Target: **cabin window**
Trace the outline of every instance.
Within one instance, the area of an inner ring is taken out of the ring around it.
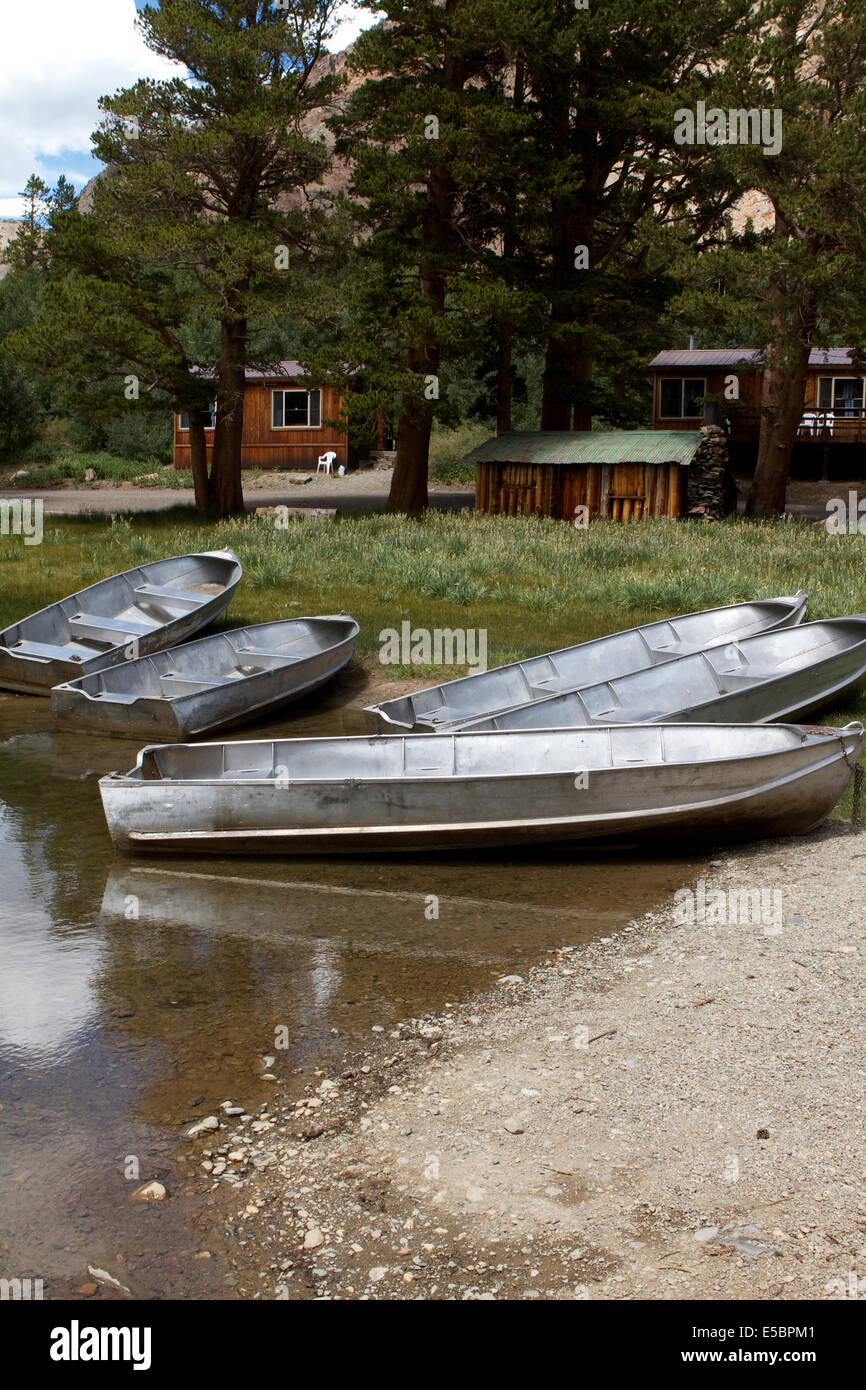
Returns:
[[[696,403],[696,399],[706,394],[706,379],[690,378],[660,378],[660,416],[664,418],[701,418],[703,411]]]
[[[820,377],[819,381],[818,396],[818,408],[832,412],[835,417],[859,418],[862,414],[864,398],[864,379],[860,377]]]
[[[205,412],[205,429],[214,429],[216,420],[216,403],[212,402]],[[185,431],[189,431],[189,416],[188,412],[181,412],[179,415],[179,429]]]
[[[278,389],[272,391],[272,427],[276,429],[299,428],[318,428],[321,424],[321,394],[319,390]]]

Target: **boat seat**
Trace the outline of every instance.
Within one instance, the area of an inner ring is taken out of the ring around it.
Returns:
[[[451,722],[455,720],[474,717],[472,713],[462,715],[448,706],[442,706],[421,712],[416,715],[417,720],[433,723],[442,722]]]
[[[252,647],[239,647],[235,649],[238,657],[243,659],[238,662],[238,666],[257,664],[244,659],[248,657],[267,660],[272,664],[262,669],[279,669],[283,666],[293,664],[305,659],[314,654],[309,651],[303,651],[297,654],[290,654],[269,649],[263,649]]]
[[[621,707],[594,714],[591,721],[596,724],[619,723],[644,723],[659,719],[670,718],[671,710],[638,710],[634,708],[625,708]]]
[[[553,677],[534,683],[530,686],[530,693],[533,698],[572,691],[576,687],[573,679],[558,677]]]
[[[210,689],[218,681],[202,681],[167,675],[160,677],[161,692],[166,695],[184,695]]]
[[[7,648],[15,656],[31,656],[48,661],[55,660],[71,661],[80,653],[82,656],[93,657],[93,650],[80,643],[71,643],[67,645],[48,644],[25,639]]]
[[[650,652],[652,665],[665,664],[673,659],[691,654],[700,649],[689,643],[673,643],[666,647],[652,648]]]
[[[746,687],[760,683],[779,673],[757,673],[751,670],[747,673],[740,671],[719,673],[719,677],[724,693],[731,689]]]
[[[96,691],[90,692],[91,698],[98,699],[106,699],[113,704],[133,704],[141,698],[140,694],[133,692],[124,692],[102,689]]]
[[[122,640],[149,633],[154,629],[150,623],[129,619],[119,619],[79,612],[68,619],[70,626],[75,629],[76,634],[88,633],[95,636],[98,641],[101,635],[104,640],[111,639],[111,645],[122,645]]]
[[[199,595],[188,589],[158,586],[145,583],[135,586],[134,593],[143,594],[149,597],[154,597],[180,601],[185,604],[191,604],[198,607],[212,595]]]

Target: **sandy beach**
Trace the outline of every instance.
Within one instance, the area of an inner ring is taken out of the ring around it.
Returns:
[[[220,1209],[233,1208],[239,1293],[259,1297],[523,1299],[834,1299],[866,1296],[866,1159],[863,1152],[864,1012],[862,891],[866,886],[866,836],[837,822],[815,836],[723,851],[659,910],[585,947],[564,946],[523,976],[505,976],[485,995],[371,1038],[370,1048],[287,1105],[275,1100],[246,1121],[219,1114],[220,1128],[190,1140],[190,1156]]]

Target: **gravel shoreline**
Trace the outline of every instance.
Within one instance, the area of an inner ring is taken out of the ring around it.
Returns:
[[[866,990],[861,967],[866,848],[864,833],[835,822],[816,835],[724,851],[672,901],[607,938],[557,951],[542,964],[435,1018],[414,1020],[373,1039],[366,1055],[347,1058],[339,1074],[316,1077],[300,1100],[274,1100],[253,1117],[219,1115],[221,1130],[199,1133],[189,1145],[216,1208],[227,1211],[240,1296],[265,1298],[628,1299],[830,1299],[866,1296],[866,1155],[863,1137]]]

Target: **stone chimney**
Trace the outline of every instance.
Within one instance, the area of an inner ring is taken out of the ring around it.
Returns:
[[[727,437],[723,429],[715,424],[705,423],[699,430],[700,440],[698,448],[688,468],[688,480],[686,518],[699,520],[720,520],[735,508],[736,491],[729,473]]]

